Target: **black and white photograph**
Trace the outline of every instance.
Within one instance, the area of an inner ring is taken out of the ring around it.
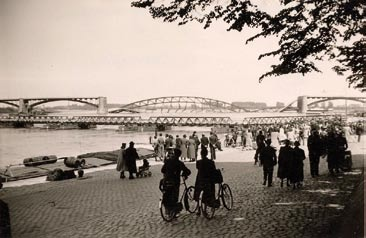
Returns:
[[[361,0],[57,0],[0,0],[0,238],[110,238],[225,238],[365,238],[364,176],[366,140],[366,2]]]

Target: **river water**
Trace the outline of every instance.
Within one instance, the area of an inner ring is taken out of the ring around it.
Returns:
[[[133,140],[137,147],[152,148],[149,142],[149,137],[154,135],[154,132],[122,132],[117,130],[119,126],[99,126],[94,129],[81,130],[77,129],[71,130],[56,130],[36,128],[0,128],[0,167],[2,168],[11,164],[21,164],[24,158],[35,157],[33,156],[56,155],[57,157],[74,156],[85,153],[101,151],[109,151],[119,149],[122,142],[128,143]],[[197,131],[200,138],[203,132],[207,135],[210,130],[208,127],[175,127],[170,131],[162,132],[181,136],[184,134],[190,135],[193,131]],[[258,113],[221,113],[219,116],[227,116],[239,122],[245,117],[252,116],[258,116]],[[56,115],[88,115],[95,114],[95,112],[85,112],[65,111]],[[137,114],[144,119],[150,116],[158,116],[163,114],[157,113],[149,113],[147,114]],[[195,114],[193,116],[218,116],[218,114],[203,113],[201,115]],[[262,112],[260,116],[273,116],[276,113],[269,113],[265,115]],[[223,142],[223,134],[218,136]],[[175,112],[173,116],[177,116]],[[282,112],[281,116],[285,116]]]
[[[67,130],[54,130],[34,128],[0,128],[0,167],[2,168],[10,164],[18,164],[22,163],[24,158],[47,155],[56,155],[57,157],[70,156],[76,156],[85,153],[101,151],[109,151],[119,149],[123,141],[128,144],[131,140],[135,142],[135,147],[142,147],[152,149],[152,147],[149,143],[149,137],[154,136],[154,132],[123,132],[117,131],[118,127],[97,127],[96,129],[80,130],[81,129]],[[192,134],[193,130],[197,130],[197,132],[205,132],[207,136],[210,128],[190,128],[173,128],[172,130],[164,132],[174,135]]]

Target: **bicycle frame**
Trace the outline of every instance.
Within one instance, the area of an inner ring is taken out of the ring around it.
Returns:
[[[169,222],[175,218],[176,216],[183,208],[184,207],[188,212],[193,213],[197,209],[197,205],[193,206],[194,209],[190,209],[190,202],[193,201],[193,197],[191,193],[193,190],[194,192],[194,188],[195,187],[191,186],[188,187],[184,178],[183,177],[183,182],[179,184],[181,185],[179,186],[184,185],[184,188],[179,200],[178,199],[177,207],[171,210],[171,212],[169,215],[165,215],[163,210],[167,209],[163,202],[163,196],[161,199],[160,197],[159,208],[160,209],[162,218],[166,221]],[[178,208],[178,204],[180,204],[179,206]]]

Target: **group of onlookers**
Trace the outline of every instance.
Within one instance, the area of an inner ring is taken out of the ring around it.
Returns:
[[[285,178],[287,186],[293,185],[294,188],[300,187],[304,179],[303,162],[306,159],[304,150],[299,147],[301,138],[288,137],[283,140],[279,140],[276,136],[275,140],[278,144],[273,146],[273,136],[268,133],[266,137],[261,129],[256,137],[257,149],[254,158],[254,163],[263,166],[264,180],[263,185],[272,186],[272,181],[274,166],[278,163],[277,177],[280,178],[282,188]],[[334,175],[341,172],[348,148],[348,144],[345,130],[346,126],[335,122],[327,122],[326,126],[317,124],[305,125],[303,128],[309,127],[309,135],[304,136],[307,146],[310,165],[310,173],[313,178],[319,176],[319,163],[321,157],[327,158],[329,175]],[[276,151],[279,147],[278,160]],[[356,133],[360,136],[364,131]]]
[[[217,136],[214,132],[210,132],[210,136],[206,137],[203,133],[201,139],[197,135],[195,130],[189,137],[185,134],[181,137],[177,134],[175,138],[172,135],[166,134],[164,139],[162,132],[159,136],[155,136],[151,141],[152,146],[156,155],[155,160],[163,161],[167,158],[173,155],[174,149],[179,149],[181,152],[179,158],[185,162],[187,158],[191,162],[195,161],[198,157],[198,151],[199,147],[209,149],[212,160],[216,159],[216,149],[221,150],[220,142]]]
[[[257,146],[256,139],[260,132],[261,132],[265,139],[271,139],[273,147],[279,149],[280,145],[283,144],[286,139],[293,145],[296,140],[302,145],[306,145],[308,139],[311,133],[312,126],[316,128],[321,136],[326,135],[329,127],[336,127],[344,132],[345,136],[348,141],[354,141],[353,135],[357,135],[357,141],[360,142],[361,135],[364,133],[364,126],[362,122],[343,123],[339,117],[331,120],[321,119],[305,122],[302,121],[285,124],[281,123],[269,125],[248,125],[241,127],[232,128],[230,132],[225,135],[224,145],[234,147],[241,146],[245,149],[253,149]]]

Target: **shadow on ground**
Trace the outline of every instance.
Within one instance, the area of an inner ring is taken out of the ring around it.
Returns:
[[[3,202],[5,201],[0,200],[0,237],[6,238],[11,237],[11,229],[10,222],[9,209],[7,203]]]

